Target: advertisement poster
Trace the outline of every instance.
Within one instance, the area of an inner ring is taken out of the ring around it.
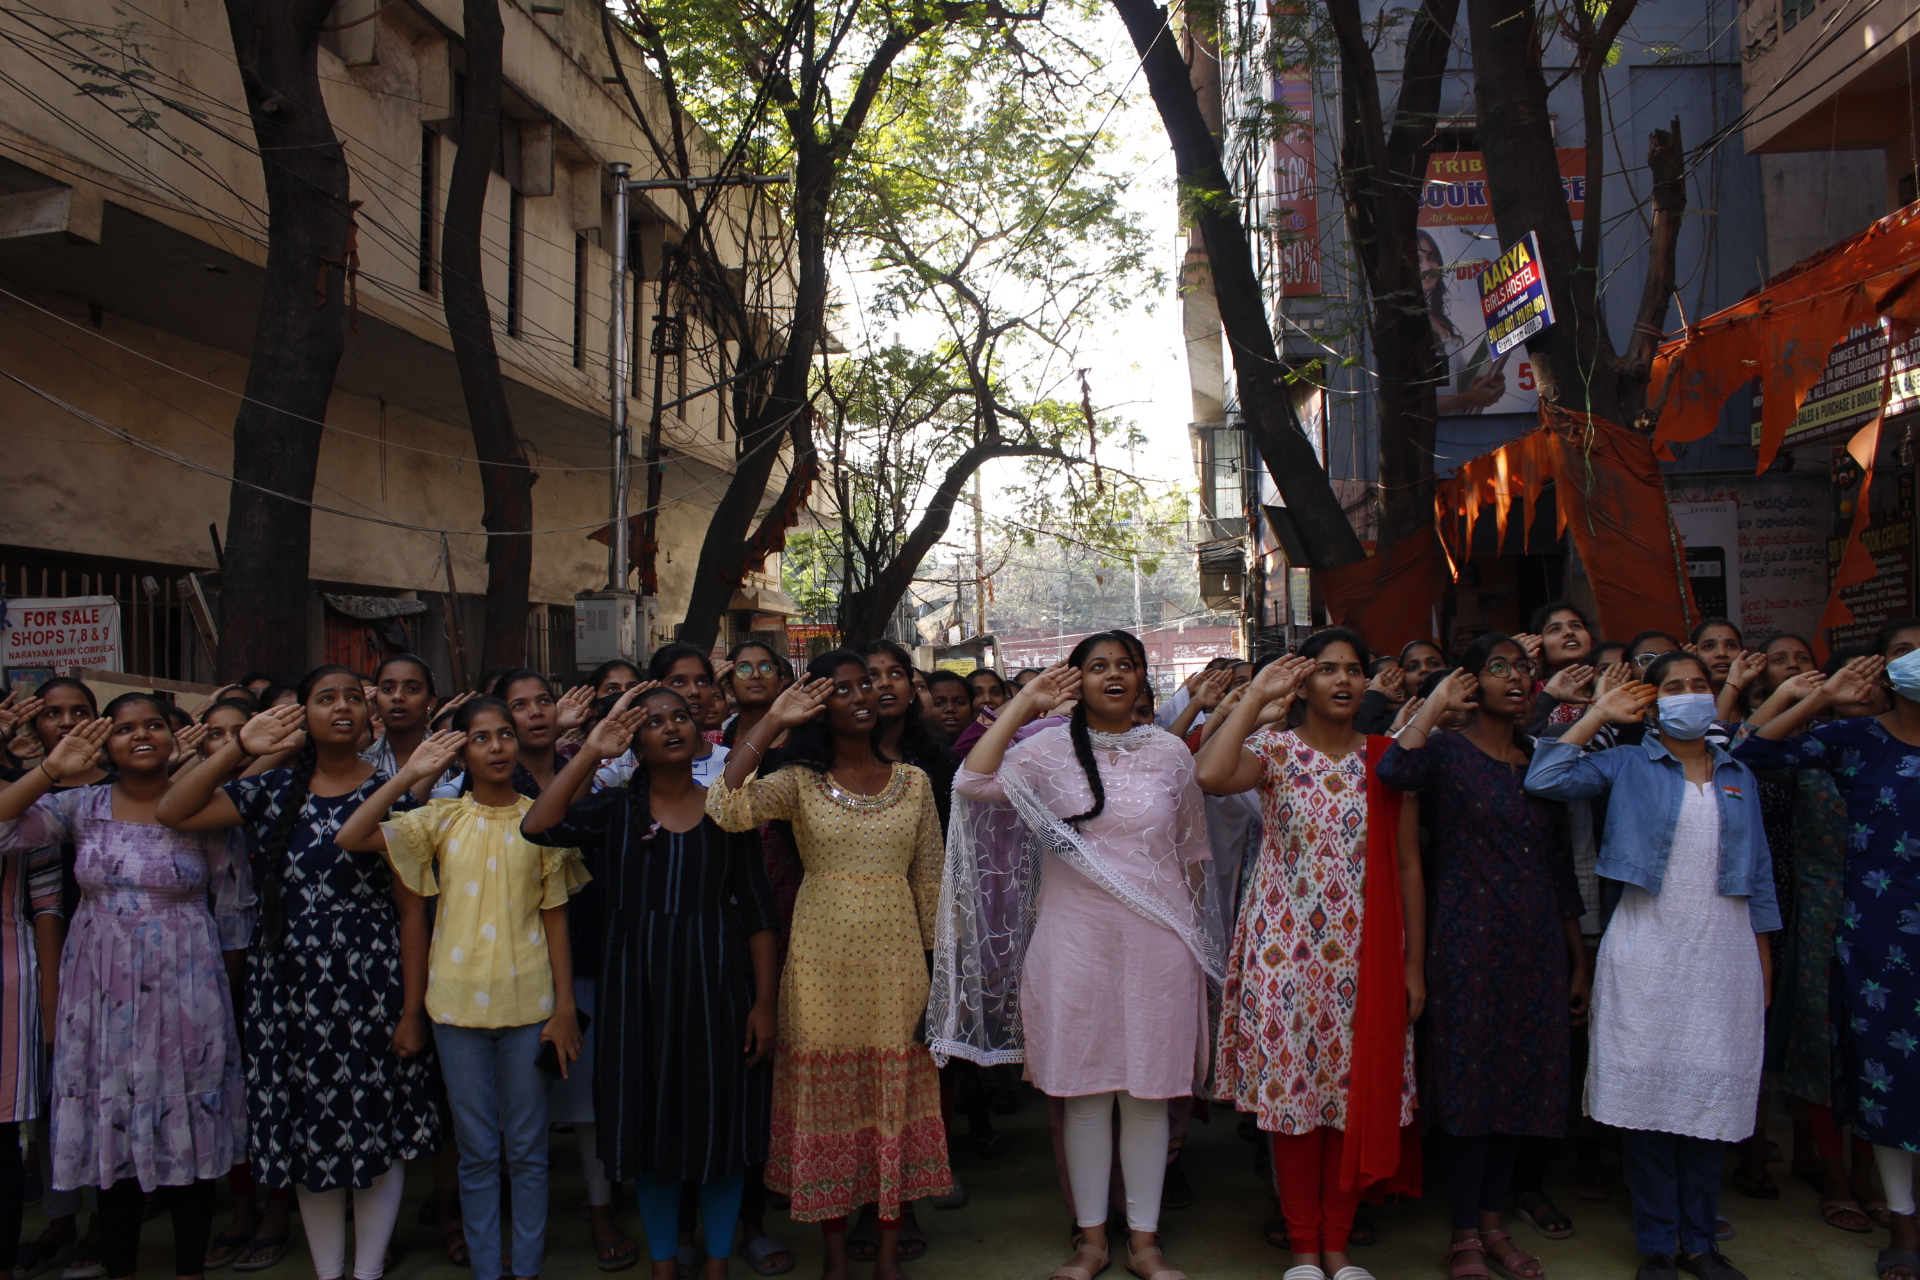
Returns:
[[[1282,296],[1315,296],[1322,292],[1318,244],[1318,230],[1313,119],[1313,86],[1311,74],[1303,69],[1280,72],[1274,83],[1274,99],[1282,104],[1294,126],[1280,130],[1273,142],[1275,229],[1277,240],[1277,264]]]
[[[1439,414],[1447,416],[1536,412],[1538,399],[1530,363],[1523,347],[1498,355],[1489,342],[1480,304],[1479,275],[1503,253],[1487,193],[1483,158],[1477,151],[1432,154],[1418,220],[1419,253],[1427,291],[1427,305],[1436,341],[1447,358],[1448,378],[1439,395]],[[1577,231],[1584,217],[1586,152],[1581,148],[1558,149],[1562,184]]]
[[[1862,538],[1877,567],[1875,576],[1841,592],[1841,600],[1854,614],[1854,622],[1831,629],[1833,646],[1869,643],[1882,624],[1914,615],[1914,584],[1915,562],[1913,542],[1915,499],[1913,474],[1876,474],[1868,527]],[[1856,503],[1861,499],[1862,470],[1842,445],[1834,447],[1832,463],[1833,511],[1827,557],[1829,587],[1843,557]]]
[[[1673,484],[1670,494],[1671,507],[1688,552],[1691,584],[1704,613],[1710,616],[1702,571],[1716,557],[1710,548],[1725,548],[1725,533],[1699,529],[1688,509],[1732,505],[1736,512],[1735,541],[1724,571],[1729,577],[1728,604],[1738,601],[1738,611],[1725,614],[1738,621],[1748,642],[1757,645],[1781,631],[1810,635],[1823,609],[1829,588],[1827,543],[1830,529],[1829,494],[1824,476],[1783,474],[1743,478],[1732,483],[1709,481]]]
[[[118,601],[108,595],[54,599],[12,599],[5,602],[6,626],[0,632],[0,666],[7,668],[52,668],[62,673],[76,666],[122,671]]]
[[[1885,320],[1854,329],[1830,353],[1822,379],[1811,388],[1785,438],[1786,447],[1832,440],[1843,443],[1871,420],[1878,408],[1889,338]],[[1920,407],[1920,334],[1896,347],[1887,411],[1889,417]],[[1763,398],[1761,382],[1757,378],[1753,384],[1751,443],[1757,447],[1760,442]]]
[[[1501,358],[1554,323],[1554,314],[1541,262],[1536,233],[1530,231],[1518,242],[1509,248],[1478,277],[1483,323],[1493,355]]]

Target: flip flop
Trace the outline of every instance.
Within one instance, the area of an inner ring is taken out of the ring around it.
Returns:
[[[1823,1219],[1828,1225],[1850,1233],[1861,1234],[1870,1233],[1873,1229],[1873,1223],[1860,1205],[1852,1199],[1822,1201],[1819,1210]],[[1867,1225],[1849,1226],[1835,1219],[1846,1213],[1854,1214]]]
[[[252,1238],[250,1234],[233,1234],[223,1233],[215,1236],[209,1241],[203,1266],[208,1270],[217,1270],[232,1264],[241,1254],[244,1247]]]
[[[902,1224],[897,1252],[898,1261],[903,1263],[913,1261],[923,1256],[927,1252],[928,1244],[927,1238],[919,1227],[911,1206],[907,1204],[902,1211]]]
[[[797,1261],[784,1243],[768,1235],[760,1235],[743,1241],[740,1252],[750,1267],[756,1274],[769,1277],[788,1273],[796,1267]],[[778,1265],[769,1265],[767,1259],[781,1253],[787,1254],[786,1263]]]
[[[1773,1181],[1769,1173],[1763,1170],[1758,1176],[1736,1168],[1732,1180],[1736,1190],[1747,1197],[1764,1201],[1773,1201],[1781,1198],[1780,1188]]]
[[[1277,1249],[1290,1250],[1290,1240],[1287,1224],[1283,1218],[1273,1218],[1264,1223],[1261,1231],[1267,1243]]]
[[[600,1271],[612,1273],[628,1269],[636,1265],[639,1258],[636,1244],[629,1238],[623,1235],[612,1241],[592,1240],[596,1255],[596,1265]],[[627,1249],[625,1253],[619,1252],[622,1245]]]
[[[235,1272],[249,1272],[266,1270],[278,1264],[285,1257],[289,1235],[286,1231],[277,1235],[264,1237],[256,1236],[246,1242],[241,1256],[231,1264]]]
[[[59,1244],[41,1239],[21,1241],[18,1249],[14,1270],[16,1280],[30,1280],[51,1267],[64,1264],[72,1255],[74,1247],[73,1243]]]
[[[682,1244],[677,1249],[675,1259],[676,1273],[681,1280],[690,1280],[701,1268],[703,1256],[699,1249],[691,1244]]]
[[[871,1262],[877,1258],[879,1238],[877,1209],[871,1205],[862,1208],[855,1222],[846,1233],[846,1248],[849,1259],[859,1262]]]

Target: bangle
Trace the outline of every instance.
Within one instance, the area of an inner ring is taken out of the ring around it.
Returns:
[[[758,758],[764,759],[764,755],[758,747],[750,741],[742,741],[738,745],[739,747],[753,750]]]
[[[60,785],[60,779],[51,774],[50,770],[46,769],[46,762],[44,756],[37,766],[48,779],[51,785],[56,786]]]

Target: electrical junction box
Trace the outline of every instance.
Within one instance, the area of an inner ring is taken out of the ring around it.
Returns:
[[[575,596],[576,631],[575,659],[578,669],[589,670],[614,659],[637,663],[643,661],[640,653],[639,598],[632,592],[614,591],[581,592]]]

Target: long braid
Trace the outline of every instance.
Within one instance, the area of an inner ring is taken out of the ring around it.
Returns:
[[[1066,821],[1076,824],[1096,818],[1103,812],[1106,800],[1103,783],[1091,742],[1084,699],[1076,702],[1070,721],[1070,736],[1076,757],[1083,769],[1093,797],[1093,805],[1089,810]]]
[[[647,824],[647,832],[642,836],[643,842],[651,843],[653,836],[653,820],[651,816],[649,791],[650,775],[647,765],[636,753],[636,768],[625,784],[631,793],[629,803],[633,812],[640,816]]]
[[[311,779],[317,764],[317,745],[310,734],[290,766],[287,786],[280,798],[275,822],[261,849],[261,876],[258,892],[260,911],[260,938],[262,949],[269,953],[277,951],[285,935],[285,915],[283,899],[283,882],[288,850],[293,834],[307,804]]]

